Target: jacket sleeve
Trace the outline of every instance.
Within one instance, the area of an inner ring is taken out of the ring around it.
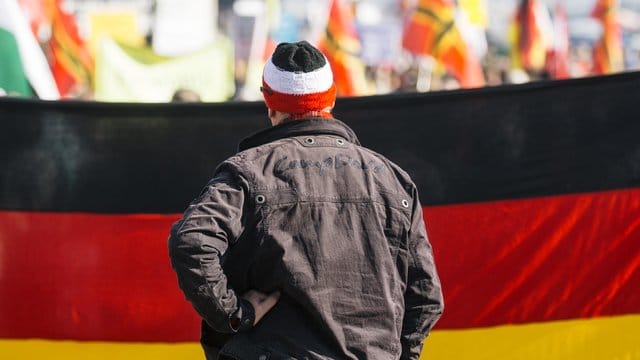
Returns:
[[[402,351],[401,359],[418,359],[425,339],[443,312],[443,299],[440,282],[436,269],[432,249],[428,239],[422,213],[422,209],[418,199],[417,190],[414,195],[411,227],[408,236],[409,257],[407,283],[405,294],[405,312],[401,337]]]
[[[222,166],[200,195],[191,203],[181,219],[172,226],[168,242],[171,264],[177,275],[179,285],[186,298],[205,321],[215,330],[222,333],[232,333],[253,325],[253,320],[248,318],[254,313],[250,303],[240,299],[228,285],[226,276],[221,268],[221,258],[230,245],[234,243],[243,230],[242,220],[242,211],[247,188],[237,173],[228,167]]]

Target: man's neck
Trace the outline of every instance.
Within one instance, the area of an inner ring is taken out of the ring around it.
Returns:
[[[290,115],[281,122],[283,122],[292,121],[309,118],[333,118],[332,114],[330,112],[326,111],[310,111],[305,113],[297,114],[288,114]]]
[[[331,109],[324,109],[326,110],[311,111],[295,114],[284,113],[280,112],[276,112],[275,116],[270,117],[273,126],[275,126],[287,122],[294,121],[302,119],[311,118],[326,118],[330,119],[334,117],[330,112]]]

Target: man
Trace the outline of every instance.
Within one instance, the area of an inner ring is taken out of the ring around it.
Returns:
[[[336,94],[330,67],[324,55],[307,42],[279,44],[264,68],[262,89],[272,127],[241,141],[240,152],[218,166],[213,178],[172,229],[169,241],[170,256],[182,290],[203,319],[201,341],[208,359],[418,359],[425,338],[442,313],[443,305],[441,290],[424,224],[416,187],[404,171],[380,155],[361,146],[355,134],[348,126],[330,116]]]

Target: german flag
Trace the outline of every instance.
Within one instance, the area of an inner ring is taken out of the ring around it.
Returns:
[[[413,54],[420,55],[430,55],[446,67],[449,72],[457,79],[462,87],[467,88],[485,86],[484,77],[480,63],[462,37],[455,23],[455,4],[450,0],[420,0],[417,7],[413,12],[403,32],[402,46]]]
[[[596,42],[593,50],[594,74],[606,74],[624,71],[624,61],[622,39],[621,32],[617,17],[617,0],[598,0],[592,12],[592,17],[596,19],[601,23],[603,32],[601,36]]]
[[[52,28],[52,36],[49,44],[50,60],[52,71],[61,96],[66,97],[75,97],[86,91],[91,89],[94,66],[94,61],[84,41],[79,34],[74,16],[66,12],[62,7],[62,0],[46,0],[47,8]]]
[[[353,22],[353,12],[348,0],[331,0],[330,5],[329,16],[325,32],[319,41],[318,47],[326,56],[330,64],[332,69],[337,90],[338,96],[356,96],[368,94],[365,73],[365,64],[360,60],[361,44]]]
[[[640,352],[637,333],[640,324],[640,155],[637,95],[640,91],[640,72],[454,92],[339,98],[335,115],[352,126],[362,142],[408,170],[420,192],[428,232],[440,274],[446,303],[444,314],[425,344],[423,359],[588,359],[635,359]],[[198,344],[199,319],[180,291],[168,260],[167,239],[169,228],[208,181],[216,164],[235,152],[236,140],[269,125],[261,103],[191,104],[124,104],[45,102],[0,97],[0,353],[4,359],[147,359],[204,358]]]
[[[519,5],[511,28],[512,58],[512,64],[514,68],[535,71],[540,71],[544,69],[546,62],[547,52],[551,45],[549,39],[549,34],[553,29],[548,28],[549,22],[549,15],[544,5],[536,0],[522,0]]]

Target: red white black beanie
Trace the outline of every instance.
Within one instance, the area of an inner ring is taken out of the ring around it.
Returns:
[[[266,63],[263,72],[263,84],[261,89],[268,108],[291,114],[300,114],[312,111],[321,111],[328,107],[332,107],[336,98],[336,90],[330,65],[326,58],[321,52],[306,41],[294,43],[280,43]]]

